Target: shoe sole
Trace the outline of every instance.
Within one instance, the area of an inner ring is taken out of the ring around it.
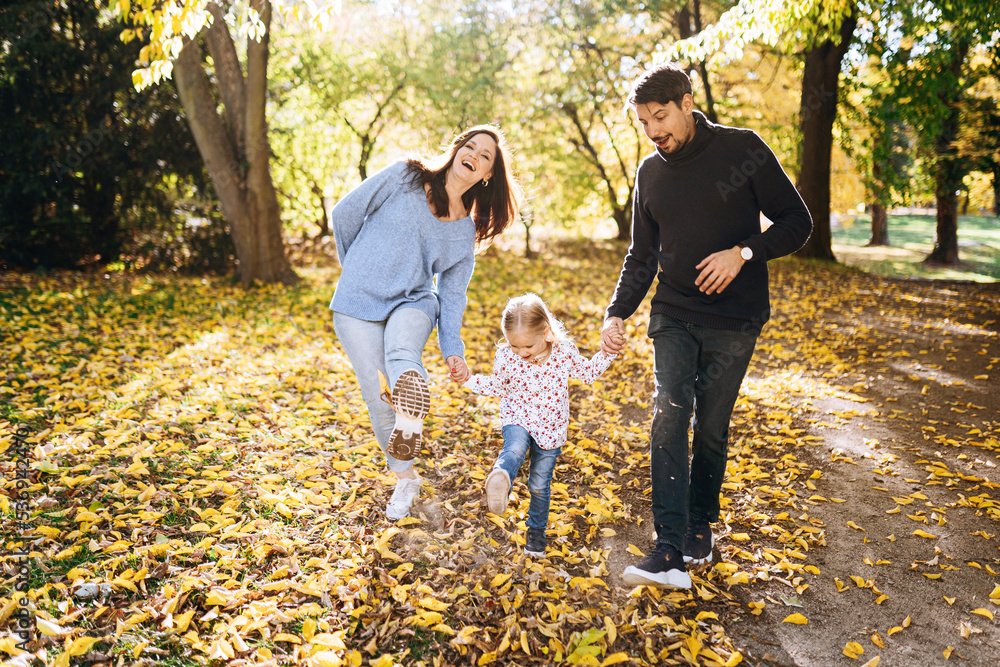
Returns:
[[[685,555],[683,557],[684,563],[692,565],[702,565],[711,563],[713,558],[712,550],[714,547],[714,535],[713,533],[710,545],[709,552],[706,556],[699,558],[693,556]]]
[[[690,589],[692,584],[689,574],[680,570],[674,569],[663,572],[655,573],[642,570],[634,566],[628,566],[623,573],[623,578],[626,584],[630,586],[646,585],[664,588],[685,589]]]
[[[531,551],[525,549],[524,553],[529,556],[540,558],[545,558],[545,552]]]
[[[399,414],[408,419],[415,420],[423,420],[429,412],[430,402],[427,384],[421,375],[416,371],[411,370],[403,373],[397,381],[392,393],[392,407]],[[414,459],[420,449],[422,435],[420,431],[414,431],[407,436],[402,429],[397,426],[391,433],[386,452],[398,460],[407,461]]]
[[[506,513],[508,506],[510,489],[510,485],[506,475],[502,470],[495,469],[488,476],[485,483],[485,493],[489,512],[501,516]]]

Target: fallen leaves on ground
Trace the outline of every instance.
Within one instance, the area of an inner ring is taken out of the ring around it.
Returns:
[[[844,499],[822,495],[823,475],[801,452],[862,415],[912,419],[872,408],[862,387],[834,383],[856,364],[891,363],[913,351],[862,327],[849,332],[816,316],[822,303],[850,303],[858,284],[792,262],[776,264],[775,281],[796,292],[796,302],[777,303],[734,414],[730,458],[717,534],[719,560],[694,574],[691,592],[624,588],[615,559],[635,562],[649,540],[648,432],[652,385],[647,306],[628,323],[631,344],[598,383],[571,386],[573,420],[554,480],[547,558],[523,556],[528,493],[520,478],[506,516],[486,515],[480,490],[501,443],[495,403],[450,384],[433,341],[426,354],[435,408],[425,424],[426,450],[417,467],[425,481],[413,517],[391,524],[382,513],[392,488],[349,365],[333,335],[328,307],[337,273],[308,269],[300,286],[238,289],[225,280],[58,274],[2,277],[4,404],[0,448],[10,448],[14,422],[32,427],[31,532],[22,543],[4,523],[7,552],[23,544],[30,552],[29,604],[37,621],[35,653],[52,666],[101,661],[192,664],[425,665],[466,664],[738,664],[742,659],[728,627],[745,612],[748,594],[769,582],[788,588],[784,601],[750,602],[750,614],[776,613],[790,624],[807,622],[808,613],[780,614],[824,575],[809,556],[826,544],[826,526],[812,510]],[[488,373],[505,298],[528,290],[541,293],[587,354],[597,351],[600,320],[620,263],[619,249],[576,249],[529,262],[505,255],[480,257],[470,293],[465,335],[470,368]],[[953,506],[972,507],[995,522],[1000,514],[986,476],[927,459],[928,480],[957,493]],[[963,436],[949,425],[927,423],[927,440],[997,452],[996,424],[960,420]],[[893,497],[886,499],[907,510],[917,525],[940,526],[950,508],[917,493]],[[11,591],[15,562],[7,555],[0,621],[6,623],[17,605]],[[820,416],[810,406],[818,395],[833,397],[845,407]],[[827,465],[857,465],[858,452],[834,452]],[[893,455],[872,446],[868,450],[891,476]],[[918,382],[961,380],[921,367]],[[13,513],[9,477],[0,500],[6,521]],[[855,580],[881,605],[874,577]],[[888,644],[909,622],[874,635]],[[990,609],[969,607],[969,614],[990,620]],[[871,532],[851,521],[859,540]],[[912,527],[900,535],[935,535]],[[854,656],[873,649],[850,643]],[[0,649],[18,653],[9,640]]]

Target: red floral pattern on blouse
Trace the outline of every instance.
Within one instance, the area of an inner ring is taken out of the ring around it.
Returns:
[[[464,386],[477,393],[501,398],[500,409],[503,426],[514,424],[524,427],[543,450],[559,448],[566,442],[569,418],[569,402],[568,379],[574,377],[588,384],[593,383],[609,366],[615,356],[600,351],[589,360],[585,359],[572,341],[560,341],[554,348],[548,359],[543,364],[533,364],[520,357],[508,346],[500,347],[496,353],[492,375],[473,374]]]

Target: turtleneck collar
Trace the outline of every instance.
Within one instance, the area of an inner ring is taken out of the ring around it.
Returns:
[[[669,154],[665,152],[660,148],[656,147],[657,154],[668,164],[672,166],[684,163],[700,153],[711,141],[714,135],[714,124],[707,119],[702,112],[695,110],[693,114],[695,128],[694,135],[680,150]]]

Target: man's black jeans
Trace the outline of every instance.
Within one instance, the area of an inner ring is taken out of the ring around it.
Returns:
[[[648,335],[653,340],[655,373],[654,413],[651,436],[652,511],[658,543],[667,543],[682,551],[689,517],[714,522],[720,514],[719,495],[726,468],[730,418],[759,334],[757,328],[745,333],[716,329],[690,324],[655,312],[651,315]],[[693,427],[693,437],[689,459],[689,425]]]

